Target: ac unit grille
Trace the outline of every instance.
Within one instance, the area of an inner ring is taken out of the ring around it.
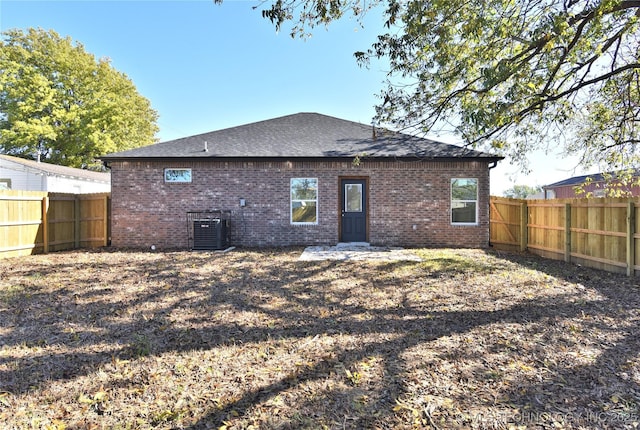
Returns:
[[[229,218],[226,212],[222,211],[214,211],[212,212],[189,212],[187,217],[189,226],[189,240],[191,249],[196,250],[217,250],[226,249],[229,245]]]
[[[220,236],[220,220],[195,220],[193,225],[194,233],[194,242],[193,249],[198,250],[204,250],[219,249]]]

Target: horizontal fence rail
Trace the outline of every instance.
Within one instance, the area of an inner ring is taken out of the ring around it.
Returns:
[[[0,194],[0,258],[51,252],[71,249],[107,246],[109,242],[110,193],[90,194],[69,194],[8,190],[2,190]]]
[[[638,257],[640,253],[640,229],[638,211],[640,200],[635,198],[527,200],[511,199],[492,196],[490,200],[490,239],[492,246],[498,249],[527,251],[548,258],[566,261],[613,272],[621,272],[633,277],[640,268]]]
[[[640,198],[528,200],[512,199],[492,196],[490,200],[490,240],[493,248],[514,251],[527,251],[549,258],[571,262],[614,272],[621,272],[631,276],[640,273]],[[109,246],[110,193],[70,195],[68,194],[4,190],[0,194],[0,258],[72,249]]]

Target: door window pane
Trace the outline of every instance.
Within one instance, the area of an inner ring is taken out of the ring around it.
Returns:
[[[362,212],[363,208],[362,199],[362,184],[345,184],[345,212]]]

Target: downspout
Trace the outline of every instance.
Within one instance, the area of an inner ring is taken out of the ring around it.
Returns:
[[[498,160],[494,160],[491,164],[488,165],[488,170],[490,170],[496,167],[498,162]],[[490,234],[488,245],[490,248],[493,247],[493,246],[491,242],[491,236]],[[489,210],[489,228],[491,228],[490,221],[490,207]],[[491,199],[491,196],[488,197]]]

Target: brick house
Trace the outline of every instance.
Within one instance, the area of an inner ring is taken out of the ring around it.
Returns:
[[[631,182],[616,180],[616,173],[610,173],[605,174],[601,173],[572,177],[555,183],[543,186],[544,196],[545,199],[582,198],[587,197],[601,197],[612,196],[609,193],[624,195],[630,197],[640,196],[640,187],[637,183],[640,172],[635,173]]]
[[[275,246],[333,244],[340,242],[366,242],[377,245],[487,247],[489,240],[489,172],[502,157],[314,113],[301,113],[179,139],[104,156],[103,161],[112,171],[112,245],[121,247],[189,248],[193,226],[188,213],[221,210],[228,215],[231,244],[241,246]]]

